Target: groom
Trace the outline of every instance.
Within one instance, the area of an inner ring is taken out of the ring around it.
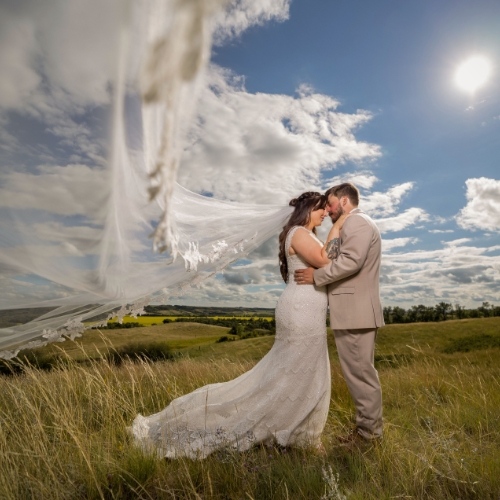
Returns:
[[[381,255],[381,239],[379,230],[371,218],[358,208],[359,200],[359,191],[352,183],[343,183],[327,190],[325,194],[328,200],[328,209],[333,223],[343,214],[348,214],[340,234],[340,253],[331,263],[320,269],[307,268],[295,271],[295,281],[299,284],[315,284],[319,286],[328,285],[331,327],[334,331],[334,335],[342,370],[356,408],[356,431],[348,437],[339,439],[346,443],[360,439],[371,440],[382,437],[382,396],[378,374],[374,366],[374,350],[377,328],[384,325],[382,308],[379,293],[379,279]],[[337,242],[332,239],[331,245],[335,248]]]

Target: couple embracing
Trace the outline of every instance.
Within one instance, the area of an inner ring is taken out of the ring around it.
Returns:
[[[175,458],[183,456],[200,459],[221,448],[230,447],[242,451],[258,443],[315,448],[322,453],[321,434],[326,423],[331,396],[331,376],[326,333],[326,316],[328,307],[342,370],[356,408],[356,427],[350,435],[338,437],[341,443],[376,440],[382,437],[382,396],[377,372],[374,367],[374,346],[378,328],[384,324],[379,294],[379,277],[381,253],[380,233],[372,220],[358,208],[359,192],[353,184],[345,183],[331,188],[324,194],[308,191],[290,202],[294,210],[279,237],[280,272],[287,285],[276,306],[276,336],[272,349],[252,369],[229,382],[207,385],[174,400],[163,410],[149,417],[137,416],[130,429],[137,444],[148,450],[153,450],[161,457]],[[316,229],[328,215],[334,223],[324,244],[316,237]]]

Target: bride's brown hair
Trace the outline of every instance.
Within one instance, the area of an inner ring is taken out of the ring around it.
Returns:
[[[295,208],[288,221],[279,236],[279,259],[281,276],[286,283],[288,279],[288,268],[286,256],[285,242],[290,229],[295,226],[306,226],[310,221],[311,212],[326,207],[327,203],[327,198],[319,192],[305,192],[298,197],[291,200],[288,204]],[[313,228],[313,233],[316,234],[316,228]]]

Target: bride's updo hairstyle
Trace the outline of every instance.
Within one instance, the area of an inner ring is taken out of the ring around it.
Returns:
[[[310,222],[311,212],[320,209],[324,209],[327,204],[327,198],[319,192],[305,192],[297,198],[292,199],[288,204],[294,208],[294,210],[279,236],[279,256],[280,270],[283,280],[287,283],[288,275],[288,268],[286,256],[285,242],[290,229],[295,226],[305,226]],[[313,228],[314,235],[316,233],[316,228]]]

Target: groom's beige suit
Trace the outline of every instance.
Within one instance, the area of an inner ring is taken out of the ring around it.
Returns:
[[[345,221],[340,234],[340,255],[327,266],[314,271],[314,281],[317,286],[328,285],[331,327],[334,331],[335,339],[343,373],[357,409],[356,420],[357,432],[367,440],[382,436],[382,397],[378,374],[374,366],[374,350],[377,328],[384,325],[383,314],[379,292],[379,281],[381,257],[381,239],[379,230],[371,218],[356,207]]]

